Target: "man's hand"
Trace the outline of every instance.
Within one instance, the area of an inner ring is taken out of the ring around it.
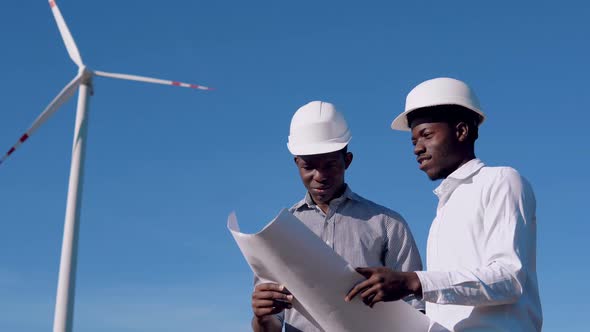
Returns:
[[[264,283],[256,286],[252,296],[252,308],[256,319],[257,319],[262,323],[265,317],[276,314],[286,309],[290,309],[292,306],[293,295],[283,286],[272,283]]]
[[[350,302],[358,294],[363,302],[371,308],[378,302],[383,301],[393,301],[401,299],[411,294],[421,296],[422,290],[420,281],[416,273],[412,272],[396,272],[390,269],[383,267],[377,267],[373,268],[356,268],[356,271],[368,279],[356,285],[345,297],[345,301]]]

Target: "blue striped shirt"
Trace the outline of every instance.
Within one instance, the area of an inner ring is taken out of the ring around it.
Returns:
[[[397,271],[417,271],[422,270],[421,258],[412,235],[407,224],[400,214],[366,199],[352,192],[348,186],[345,191],[339,198],[331,200],[327,215],[315,204],[308,193],[305,198],[293,206],[290,211],[329,246],[354,267],[367,267],[385,266]],[[290,332],[302,331],[309,332],[320,331],[302,315],[293,308],[277,316],[284,321],[285,331]],[[424,309],[424,303],[412,300],[411,304],[418,309]],[[255,283],[261,282],[257,277]]]

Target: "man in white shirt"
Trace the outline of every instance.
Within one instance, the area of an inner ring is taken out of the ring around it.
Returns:
[[[455,331],[541,331],[542,315],[536,272],[536,204],[531,185],[511,167],[489,167],[475,157],[474,143],[478,136],[478,127],[485,119],[476,96],[465,83],[451,78],[437,78],[421,83],[407,95],[405,111],[392,122],[392,129],[411,131],[414,150],[419,166],[432,180],[443,180],[434,192],[439,198],[436,216],[431,226],[427,246],[427,270],[413,273],[397,272],[387,268],[362,268],[356,269],[368,279],[354,287],[345,299],[349,301],[357,294],[371,308],[376,302],[397,300],[409,294],[421,297],[426,301],[426,314],[438,324],[430,330],[442,328]]]

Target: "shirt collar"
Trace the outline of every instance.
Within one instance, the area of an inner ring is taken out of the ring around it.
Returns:
[[[330,202],[330,205],[338,204],[338,205],[345,201],[348,199],[358,201],[360,197],[351,190],[349,185],[345,184],[346,188],[341,196],[334,199]],[[308,191],[304,198],[293,207],[297,210],[304,206],[311,208],[316,206]]]
[[[474,158],[461,166],[453,172],[445,179],[441,182],[439,186],[433,191],[439,198],[453,191],[462,182],[470,178],[478,172],[481,168],[485,166],[483,162],[479,158]]]
[[[474,158],[463,165],[449,175],[448,178],[452,178],[458,180],[464,180],[472,176],[484,166],[483,162],[479,158]]]

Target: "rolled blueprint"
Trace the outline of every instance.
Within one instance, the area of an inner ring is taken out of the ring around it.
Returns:
[[[255,274],[259,277],[285,286],[294,295],[293,307],[321,330],[328,332],[387,332],[428,331],[430,322],[426,316],[403,301],[379,302],[372,308],[368,307],[357,297],[350,302],[345,302],[344,298],[351,288],[365,278],[329,247],[297,218],[284,208],[276,218],[256,234],[245,234],[240,232],[236,216],[232,213],[228,219],[228,227],[246,260]]]

